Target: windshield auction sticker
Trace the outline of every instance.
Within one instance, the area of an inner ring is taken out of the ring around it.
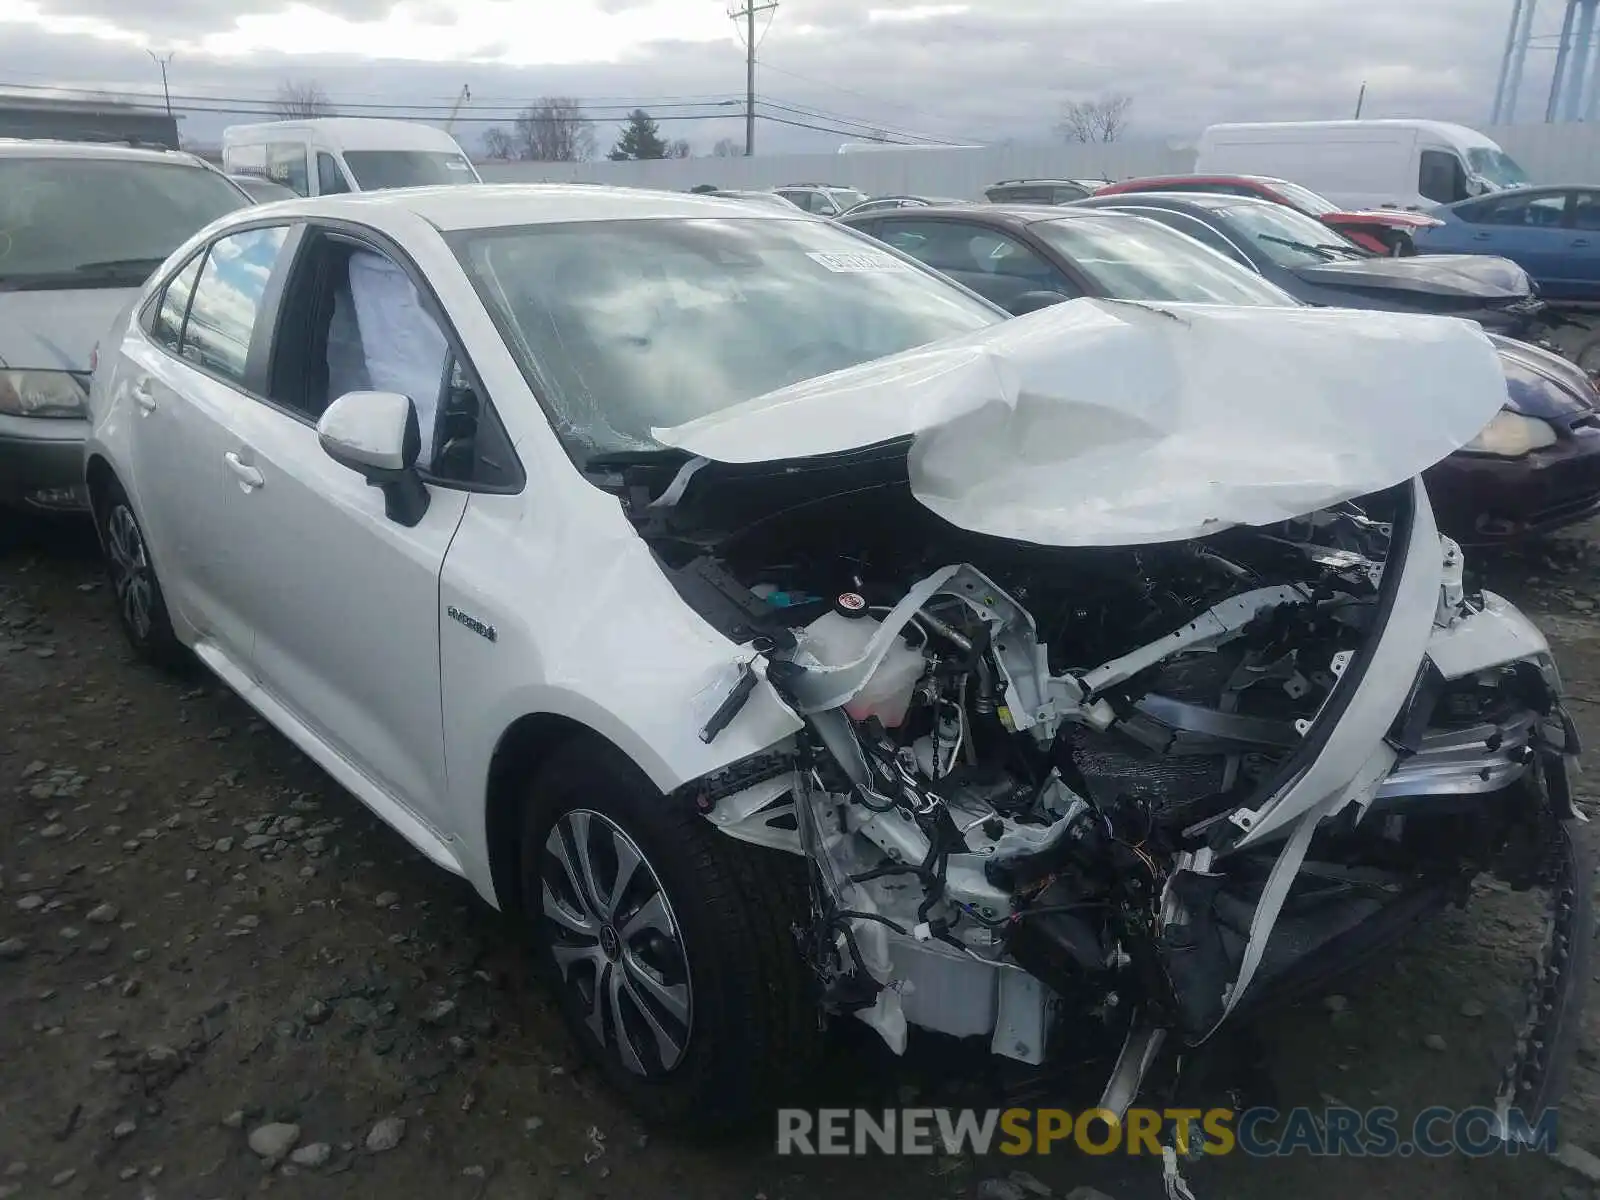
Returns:
[[[854,253],[807,252],[807,256],[834,273],[863,273],[902,270],[906,269],[906,264],[890,255],[874,251],[852,252]]]

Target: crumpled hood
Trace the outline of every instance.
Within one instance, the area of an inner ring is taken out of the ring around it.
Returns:
[[[141,288],[0,291],[0,365],[18,370],[63,370],[88,373],[91,351]]]
[[[958,527],[1034,543],[1066,546],[1129,545],[1202,536],[1236,524],[1267,525],[1394,485],[1414,476],[1472,439],[1506,402],[1506,380],[1493,344],[1471,322],[1423,315],[1310,309],[1157,305],[1078,299],[972,333],[781,389],[674,428],[653,431],[656,440],[717,462],[750,463],[836,453],[914,434],[908,460],[911,489],[919,501]]]
[[[1365,290],[1382,289],[1454,297],[1470,297],[1487,301],[1519,299],[1531,295],[1531,284],[1525,270],[1509,259],[1487,255],[1444,255],[1424,254],[1404,257],[1384,257],[1327,263],[1294,268],[1294,273],[1306,281],[1336,287],[1351,287]]]

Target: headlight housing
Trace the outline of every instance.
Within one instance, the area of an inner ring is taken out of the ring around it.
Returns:
[[[1503,409],[1473,440],[1461,448],[1464,452],[1504,458],[1521,458],[1535,450],[1555,444],[1558,435],[1549,421],[1528,417]]]
[[[88,415],[86,385],[75,375],[65,371],[0,370],[0,414],[29,417],[52,418],[82,418]]]

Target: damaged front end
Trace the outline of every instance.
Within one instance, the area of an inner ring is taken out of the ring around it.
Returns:
[[[591,477],[616,494],[685,602],[745,653],[699,729],[712,742],[756,687],[771,687],[805,723],[801,732],[763,754],[688,785],[703,813],[729,836],[805,856],[812,871],[812,914],[799,935],[826,1010],[855,1015],[903,1052],[911,1026],[988,1042],[994,1054],[1028,1065],[1099,1058],[1116,1045],[1101,1105],[1123,1113],[1164,1047],[1204,1044],[1233,1014],[1312,985],[1386,942],[1493,870],[1519,887],[1552,886],[1568,908],[1503,1103],[1547,1102],[1560,1083],[1547,1045],[1571,1025],[1579,973],[1561,970],[1561,945],[1591,901],[1561,852],[1573,817],[1565,774],[1578,745],[1545,640],[1515,609],[1493,594],[1466,595],[1459,548],[1438,534],[1418,472],[1497,412],[1502,385],[1492,353],[1439,393],[1437,420],[1326,450],[1358,401],[1286,417],[1260,394],[1258,442],[1293,449],[1267,486],[1221,487],[1245,452],[1197,406],[1175,401],[1165,427],[1109,419],[1102,392],[1080,402],[1049,388],[1082,377],[1030,345],[1024,318],[990,340],[1012,346],[839,375],[795,396],[841,419],[875,394],[929,416],[912,435],[848,449],[849,434],[797,424],[793,400],[759,406],[744,425],[726,421],[680,449],[591,462]],[[1140,312],[1114,323],[1089,315],[1092,335],[1226,339],[1246,333],[1191,314]],[[1489,348],[1451,323],[1406,328],[1437,336],[1441,365]],[[1283,379],[1318,353],[1313,328],[1285,315],[1286,338],[1307,334]],[[801,458],[761,457],[749,430],[790,438]],[[1180,391],[1230,360],[1214,352],[1168,381]]]
[[[903,447],[806,462],[739,467],[667,461],[615,465],[615,480],[673,583],[716,628],[756,650],[701,732],[711,740],[761,677],[806,721],[793,742],[690,786],[703,812],[728,835],[806,856],[813,870],[813,912],[802,939],[825,1008],[866,1021],[899,1053],[911,1026],[988,1041],[993,1053],[1028,1065],[1084,1060],[1122,1043],[1102,1103],[1122,1112],[1165,1041],[1204,1043],[1231,1012],[1313,985],[1455,899],[1486,869],[1525,887],[1547,877],[1569,804],[1565,760],[1578,749],[1545,642],[1504,600],[1463,594],[1460,551],[1436,533],[1421,485],[1413,481],[1288,523],[1133,549],[1037,547],[955,530],[915,503],[906,486]],[[1523,1067],[1519,1087],[1548,1093],[1544,1070]]]

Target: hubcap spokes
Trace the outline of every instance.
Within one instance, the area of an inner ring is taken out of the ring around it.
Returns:
[[[566,813],[557,821],[545,843],[542,903],[553,955],[565,984],[576,993],[588,1026],[602,1046],[632,1072],[648,1078],[667,1074],[683,1060],[692,1024],[692,995],[687,955],[675,915],[653,868],[626,833],[602,814],[582,809]]]
[[[152,585],[148,559],[137,522],[126,505],[119,504],[113,510],[107,522],[107,545],[112,567],[113,582],[120,613],[131,630],[141,639],[149,635],[152,623]]]

